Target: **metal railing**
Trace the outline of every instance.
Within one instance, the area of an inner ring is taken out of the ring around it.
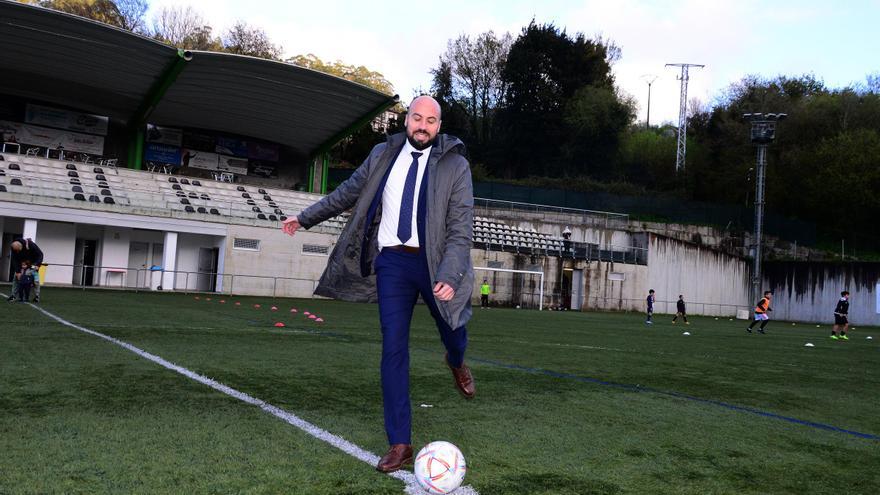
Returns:
[[[545,256],[587,261],[613,262],[627,264],[647,265],[648,255],[648,249],[632,246],[621,246],[609,244],[603,247],[593,243],[570,242],[569,246],[543,248],[537,247],[530,247],[517,243],[511,244],[500,239],[485,241],[481,241],[474,239],[474,249],[482,249],[489,252],[507,252],[519,254]]]
[[[614,226],[621,227],[627,226],[629,222],[629,215],[620,213],[553,206],[483,198],[474,198],[475,215],[478,214],[489,217],[501,212],[509,212],[513,214],[530,213],[546,215],[551,214],[564,215],[568,217],[580,218],[579,224],[597,226],[602,226],[606,228]]]

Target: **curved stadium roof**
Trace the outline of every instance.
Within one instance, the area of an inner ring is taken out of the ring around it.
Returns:
[[[396,98],[334,76],[280,62],[223,53],[193,51],[185,62],[177,49],[139,35],[100,23],[68,14],[5,0],[0,0],[0,44],[3,62],[0,71],[0,93],[49,102],[103,115],[127,124],[149,122],[160,125],[206,129],[268,140],[289,146],[302,155],[311,156],[327,148],[343,137],[354,125],[366,121],[396,102]],[[176,79],[170,76],[179,69]]]

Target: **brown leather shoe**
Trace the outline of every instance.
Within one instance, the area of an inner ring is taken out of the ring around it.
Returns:
[[[468,366],[462,362],[461,368],[455,368],[450,365],[448,361],[448,353],[445,359],[447,365],[452,372],[455,384],[460,393],[467,399],[472,399],[475,395],[475,386],[472,374]]]
[[[392,444],[387,453],[382,457],[377,465],[376,469],[381,472],[388,473],[401,469],[404,465],[411,464],[413,459],[413,450],[411,444]]]

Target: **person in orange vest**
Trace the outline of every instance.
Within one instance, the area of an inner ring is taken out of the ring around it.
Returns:
[[[765,334],[764,328],[765,328],[769,320],[768,312],[772,311],[770,305],[772,297],[772,292],[768,290],[764,292],[762,299],[756,305],[754,313],[754,320],[746,329],[748,333],[752,333],[753,328],[760,320],[761,324],[758,329],[758,333]]]

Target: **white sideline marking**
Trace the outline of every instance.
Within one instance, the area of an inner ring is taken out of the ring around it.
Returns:
[[[317,439],[327,443],[365,463],[374,467],[379,461],[380,457],[287,411],[183,367],[175,364],[123,341],[72,323],[38,306],[28,303],[28,305],[61,324],[108,341],[126,349],[146,359],[212,388],[229,396],[255,406],[297,428]],[[387,474],[406,483],[405,493],[412,495],[424,495],[425,493],[418,484],[412,472],[401,470]],[[454,492],[455,495],[480,495],[475,489],[466,484]],[[5,299],[6,295],[0,294]]]

